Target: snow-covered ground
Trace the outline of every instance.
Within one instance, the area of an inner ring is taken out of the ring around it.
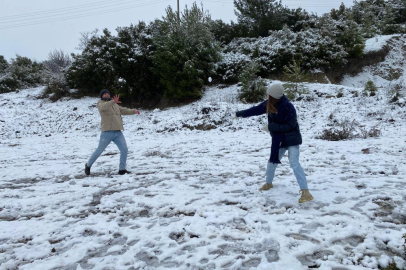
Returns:
[[[237,102],[237,86],[222,89],[215,87],[208,89],[201,101],[183,107],[142,112],[141,116],[124,116],[125,135],[129,149],[128,168],[134,174],[122,176],[117,175],[119,152],[112,143],[93,166],[90,178],[84,175],[84,165],[98,143],[100,117],[95,106],[97,99],[66,100],[53,103],[35,98],[42,89],[30,89],[14,93],[0,95],[0,269],[261,269],[375,269],[386,267],[394,260],[400,269],[405,268],[406,202],[406,116],[405,107],[388,103],[383,88],[376,97],[361,98],[361,89],[335,85],[309,84],[309,98],[295,102],[304,142],[301,148],[301,161],[308,178],[309,188],[316,200],[299,205],[299,189],[285,156],[277,171],[273,189],[262,193],[257,190],[264,183],[266,163],[269,157],[271,137],[261,130],[266,116],[232,120],[230,114],[250,106]],[[326,128],[336,127],[344,120],[357,120],[359,134],[374,127],[382,132],[379,137],[335,142],[316,139]],[[342,92],[343,98],[329,98]]]

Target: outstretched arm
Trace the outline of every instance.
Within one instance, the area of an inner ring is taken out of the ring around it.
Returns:
[[[123,107],[119,106],[120,112],[123,115],[131,115],[138,114],[139,116],[140,112],[138,110],[130,109]]]
[[[236,112],[236,116],[245,118],[248,117],[261,115],[266,113],[266,110],[267,100],[264,101],[258,105],[253,107],[246,110]]]

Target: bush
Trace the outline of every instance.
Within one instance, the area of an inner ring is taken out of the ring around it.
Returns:
[[[371,137],[379,137],[382,131],[376,125],[370,129],[365,128],[365,126],[358,125],[360,124],[354,120],[350,121],[346,119],[342,121],[333,120],[334,128],[327,129],[323,130],[322,134],[315,139],[320,139],[330,141],[334,141],[349,140],[357,138],[361,138],[365,139]],[[334,118],[331,114],[330,116],[330,121]]]
[[[243,38],[235,39],[223,49],[223,60],[216,64],[218,67],[217,72],[219,76],[231,82],[245,62],[256,61],[260,67],[260,76],[266,76],[280,73],[285,65],[295,59],[300,59],[301,68],[304,70],[309,70],[317,68],[330,67],[334,65],[340,65],[346,63],[346,59],[347,53],[342,45],[337,44],[333,37],[326,35],[321,29],[308,29],[295,33],[286,27],[279,31],[273,31],[269,37],[263,38]]]
[[[10,64],[6,68],[3,72],[3,75],[0,74],[0,93],[15,91],[19,89],[23,89],[32,87],[36,87],[44,83],[44,66],[41,64],[28,58],[17,55],[15,59],[12,59]],[[4,66],[4,60],[3,63]]]
[[[370,80],[366,83],[366,84],[363,92],[364,96],[375,96],[377,91],[377,88],[374,83]]]
[[[265,98],[266,90],[266,81],[261,78],[255,75],[259,70],[259,64],[253,63],[247,66],[242,73],[239,79],[242,84],[242,86],[239,92],[239,98],[242,102],[249,103],[253,103],[261,101]]]
[[[19,87],[19,85],[18,81],[13,78],[10,74],[6,74],[2,76],[0,74],[0,93],[4,93],[16,91]]]
[[[70,96],[71,92],[69,87],[66,83],[66,82],[55,80],[53,79],[48,82],[44,91],[42,95],[43,98],[48,98],[52,101],[54,102],[64,97]]]
[[[105,29],[101,35],[92,35],[80,46],[84,46],[84,51],[80,54],[72,55],[74,61],[72,65],[68,70],[66,75],[69,86],[79,91],[79,95],[95,95],[99,93],[101,89],[106,88],[120,95],[128,101],[145,105],[145,103],[154,104],[158,102],[162,96],[162,86],[160,85],[158,76],[154,72],[154,66],[152,60],[152,55],[155,49],[152,43],[152,37],[154,24],[147,26],[143,21],[136,25],[132,25],[129,27],[117,28],[117,36],[112,36],[109,31]]]
[[[357,137],[355,133],[357,124],[355,120],[351,121],[347,120],[343,120],[345,121],[339,122],[336,121],[335,126],[337,127],[330,129],[324,129],[322,135],[321,135],[315,138],[319,139],[331,141],[349,140]]]
[[[71,65],[72,61],[69,54],[65,54],[62,50],[55,50],[50,52],[48,56],[48,60],[44,61],[45,70],[45,74],[46,88],[42,94],[42,98],[48,98],[54,102],[58,100],[63,97],[66,97],[70,95],[70,89],[67,82],[65,74],[67,70]]]
[[[404,87],[404,81],[402,80],[396,83],[389,89],[388,94],[389,101],[390,103],[394,103],[399,101],[399,99],[403,97]]]
[[[224,83],[234,83],[238,82],[238,79],[242,72],[245,66],[251,62],[250,57],[244,54],[231,52],[229,53],[222,53],[222,60],[216,64],[216,72],[218,80]]]

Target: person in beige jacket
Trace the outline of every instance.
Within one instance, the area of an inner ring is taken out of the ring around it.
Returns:
[[[100,93],[100,99],[97,104],[97,107],[101,116],[101,133],[98,147],[91,156],[85,166],[85,174],[90,176],[90,169],[93,164],[109,144],[113,142],[116,144],[120,151],[120,155],[119,174],[121,175],[131,173],[126,168],[126,163],[128,150],[125,138],[121,131],[124,130],[122,119],[121,115],[130,115],[139,114],[141,113],[137,110],[130,109],[119,106],[120,102],[118,94],[111,98],[110,90],[104,89]]]

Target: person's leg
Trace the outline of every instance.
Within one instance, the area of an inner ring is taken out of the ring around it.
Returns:
[[[128,148],[124,136],[121,131],[116,131],[115,133],[115,137],[113,141],[116,144],[120,151],[120,159],[119,170],[121,171],[126,170],[126,163],[128,151]]]
[[[292,146],[288,147],[288,157],[290,165],[291,169],[292,168],[296,178],[301,190],[306,189],[308,189],[306,177],[304,171],[299,162],[299,156],[300,152],[299,145],[295,146]]]
[[[113,139],[114,135],[114,133],[109,131],[106,131],[101,133],[98,147],[93,153],[89,159],[86,166],[91,167],[93,164],[105,149],[110,143]]]
[[[268,162],[267,165],[266,178],[266,182],[271,185],[274,178],[276,169],[278,165],[278,163],[274,163]],[[287,150],[287,148],[284,148],[282,146],[279,150],[279,159],[280,161],[286,152]]]

